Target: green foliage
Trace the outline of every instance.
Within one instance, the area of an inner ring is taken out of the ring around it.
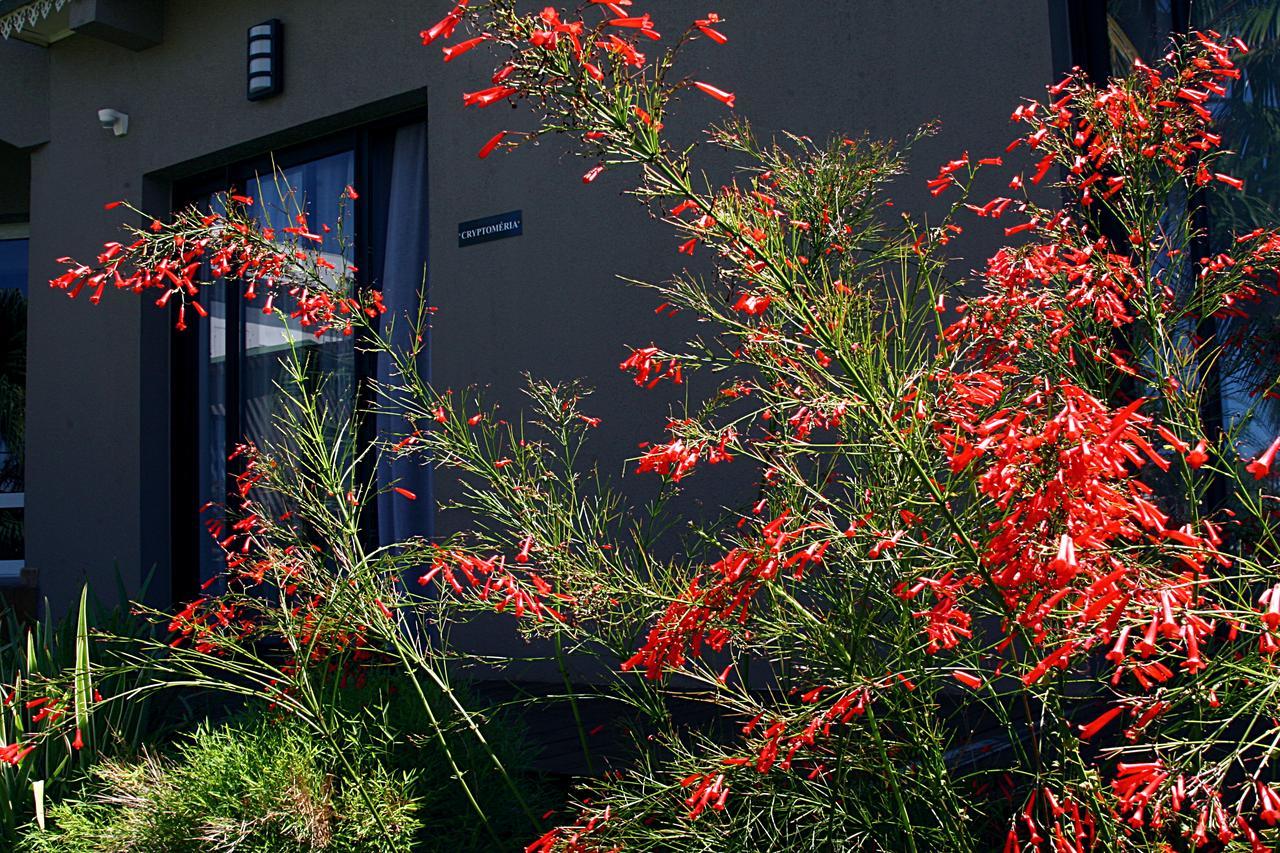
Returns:
[[[492,850],[500,841],[503,849],[518,849],[528,842],[529,828],[520,805],[494,776],[490,750],[517,778],[529,806],[538,814],[561,802],[547,783],[528,770],[534,756],[523,724],[516,716],[501,709],[476,712],[486,734],[487,746],[472,736],[464,722],[451,713],[451,706],[437,688],[429,687],[424,690],[436,722],[403,676],[388,671],[375,670],[361,686],[350,686],[335,693],[334,701],[340,713],[352,721],[343,749],[350,755],[375,748],[385,766],[409,779],[423,842],[438,850]],[[457,702],[470,709],[484,709],[485,703],[464,685],[450,685]],[[461,800],[452,760],[475,794],[479,809],[468,808]],[[436,725],[443,727],[443,745],[435,733]],[[478,815],[487,815],[489,829]],[[496,831],[497,840],[487,833]]]
[[[38,745],[19,765],[0,764],[0,844],[13,844],[23,824],[34,818],[40,805],[70,792],[92,763],[104,757],[133,755],[148,738],[160,736],[152,696],[131,697],[125,701],[94,701],[95,694],[105,700],[130,693],[152,676],[144,659],[129,667],[112,666],[121,647],[130,647],[150,630],[147,622],[124,609],[104,607],[85,587],[78,608],[56,623],[46,617],[25,626],[12,611],[4,613],[0,649],[0,679],[9,700],[0,710],[0,743]],[[62,715],[37,719],[42,707],[28,708],[26,702],[43,697],[66,710]],[[83,745],[78,749],[73,746],[77,729]]]
[[[90,783],[81,798],[50,806],[50,830],[29,829],[25,841],[33,851],[110,851],[126,849],[154,851],[227,850],[248,851],[359,850],[410,849],[418,825],[415,806],[408,796],[408,774],[388,768],[369,747],[357,763],[361,786],[381,813],[381,827],[350,778],[334,771],[334,758],[304,727],[268,711],[229,725],[202,725],[167,758],[149,752],[136,760],[110,760],[93,767]]]

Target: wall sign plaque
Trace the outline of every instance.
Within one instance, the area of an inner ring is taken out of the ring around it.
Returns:
[[[516,210],[491,216],[459,223],[458,228],[458,244],[459,248],[499,239],[522,235],[522,210]]]

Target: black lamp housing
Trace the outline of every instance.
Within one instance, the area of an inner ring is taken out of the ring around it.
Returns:
[[[279,94],[283,87],[283,68],[282,55],[283,41],[281,20],[271,19],[248,29],[247,88],[247,98],[251,101],[261,100]]]

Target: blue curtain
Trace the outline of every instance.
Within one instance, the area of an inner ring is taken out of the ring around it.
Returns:
[[[393,325],[393,343],[401,348],[411,344],[408,319],[417,316],[420,295],[426,296],[426,268],[428,248],[427,169],[427,128],[424,122],[401,127],[395,134],[392,156],[381,282],[387,312],[385,317]],[[416,459],[384,459],[379,461],[378,480],[380,486],[395,485],[415,493],[418,499],[409,501],[393,493],[380,496],[378,507],[379,542],[386,545],[413,536],[431,536],[433,524],[433,499],[430,467]],[[403,420],[389,415],[377,415],[377,427],[380,438],[403,436],[407,427]],[[380,356],[377,367],[377,377],[380,382],[395,382],[386,359]],[[431,374],[427,347],[417,367],[424,377]]]

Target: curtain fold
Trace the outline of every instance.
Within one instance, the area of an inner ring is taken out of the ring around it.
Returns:
[[[393,325],[393,345],[406,348],[411,342],[406,318],[417,316],[420,294],[425,296],[428,238],[427,125],[423,122],[404,126],[396,132],[392,152],[381,283],[387,318]],[[379,487],[395,485],[413,492],[418,499],[409,501],[394,493],[380,495],[377,508],[380,544],[387,544],[413,536],[431,536],[433,531],[433,493],[430,467],[419,460],[382,458],[377,472]],[[406,426],[402,419],[378,414],[376,425],[380,437],[403,435]],[[378,380],[384,383],[393,381],[386,356],[379,356],[376,371]],[[429,346],[424,348],[418,368],[426,378],[430,376]]]

